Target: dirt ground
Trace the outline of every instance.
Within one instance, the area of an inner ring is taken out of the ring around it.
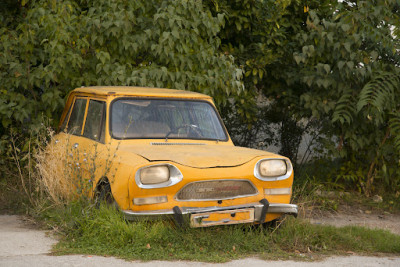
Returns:
[[[319,212],[310,216],[309,217],[310,222],[314,224],[332,225],[334,226],[341,227],[349,225],[364,226],[372,229],[376,228],[380,229],[384,229],[396,234],[400,235],[400,214],[393,214],[381,212],[374,212],[369,214],[359,208],[358,210],[352,210],[336,212]]]

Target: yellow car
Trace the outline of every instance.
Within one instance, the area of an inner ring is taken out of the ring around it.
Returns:
[[[284,214],[297,215],[298,207],[290,202],[292,192],[293,170],[290,160],[282,156],[264,151],[234,146],[224,126],[211,97],[203,94],[181,90],[135,87],[83,87],[73,90],[70,94],[60,121],[60,131],[56,136],[56,143],[66,143],[75,159],[76,168],[81,170],[84,178],[90,181],[90,191],[92,197],[115,203],[127,219],[135,219],[157,217],[173,217],[178,224],[188,223],[193,227],[201,227],[245,223],[262,223],[275,220]]]

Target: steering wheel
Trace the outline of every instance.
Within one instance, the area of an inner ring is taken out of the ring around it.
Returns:
[[[179,126],[171,130],[167,133],[165,137],[166,139],[168,138],[170,134],[174,133],[178,133],[179,130],[185,128],[189,130],[193,130],[197,135],[199,137],[203,137],[203,136],[198,126],[193,124],[186,124]]]

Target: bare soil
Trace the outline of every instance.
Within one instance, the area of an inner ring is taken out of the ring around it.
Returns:
[[[309,219],[311,223],[316,224],[331,225],[339,227],[354,225],[355,226],[361,226],[373,229],[382,229],[387,230],[395,234],[400,235],[400,214],[398,211],[388,212],[370,205],[366,205],[356,201],[343,201],[343,199],[337,198],[330,198],[338,203],[336,211],[329,209],[323,210],[325,209],[317,208],[313,209],[311,205],[308,210],[302,210],[303,217]]]
[[[332,225],[334,226],[341,227],[349,225],[362,226],[373,229],[377,228],[387,230],[395,234],[400,235],[400,215],[396,214],[383,214],[385,213],[366,214],[362,211],[354,211],[354,213],[330,212],[322,212],[319,214],[315,214],[309,218],[311,223],[316,224]]]

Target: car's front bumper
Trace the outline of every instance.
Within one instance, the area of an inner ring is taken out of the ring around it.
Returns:
[[[183,224],[188,217],[192,225],[194,220],[206,218],[203,214],[220,213],[229,213],[233,214],[236,212],[251,210],[252,214],[251,218],[244,222],[249,222],[264,223],[267,213],[282,214],[287,214],[297,216],[298,212],[298,206],[294,204],[273,203],[269,203],[266,199],[262,199],[259,203],[252,203],[241,205],[221,207],[214,206],[212,207],[180,207],[176,206],[172,209],[168,209],[147,211],[138,211],[124,210],[122,211],[126,219],[131,220],[136,220],[145,219],[149,220],[153,219],[169,217],[173,217],[178,224]],[[219,223],[212,224],[214,225],[240,223],[240,221],[232,219],[226,218]]]

